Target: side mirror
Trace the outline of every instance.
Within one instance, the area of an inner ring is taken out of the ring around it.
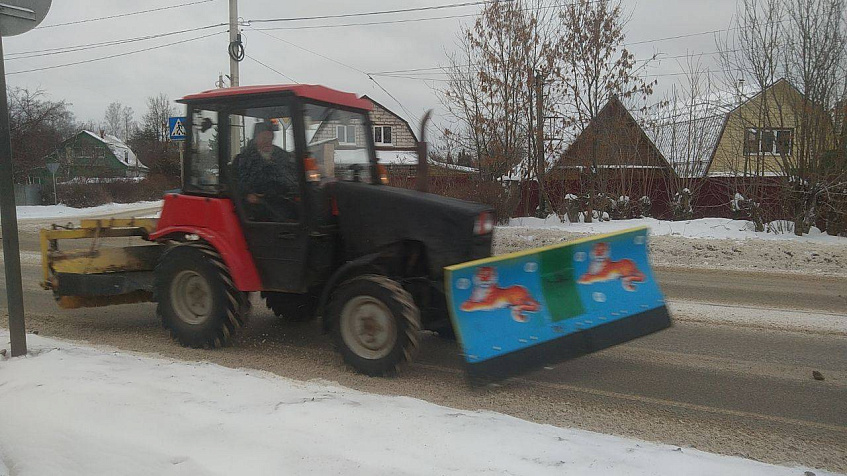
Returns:
[[[205,132],[213,127],[214,124],[210,118],[204,118],[201,123],[201,127],[200,128],[201,132]]]

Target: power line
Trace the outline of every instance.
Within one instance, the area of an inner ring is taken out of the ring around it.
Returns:
[[[13,75],[47,70],[82,64],[105,60],[134,54],[177,45],[210,37],[225,32],[223,31],[213,33],[162,45],[116,54],[79,61],[56,65],[5,73],[8,75]]]
[[[470,13],[472,14],[451,15],[432,17],[388,20],[366,22],[350,23],[326,25],[309,25],[289,27],[276,27],[256,29],[265,31],[278,30],[293,30],[322,29],[348,27],[367,26],[390,24],[396,24],[427,21],[473,17],[477,16],[477,13]]]
[[[389,10],[327,15],[265,19],[248,20],[248,23],[259,23],[282,22],[341,18],[359,17],[424,11],[439,10],[491,4],[496,2],[496,0],[483,0],[477,1],[449,4],[410,8]],[[510,2],[514,0],[499,0],[505,2]]]
[[[367,76],[367,73],[362,70],[350,65],[334,59],[317,52],[301,46],[287,40],[278,37],[257,29],[249,27],[250,30],[256,31],[271,38],[275,39],[279,41],[317,56],[352,70],[359,73],[363,74]]]
[[[42,29],[73,25],[104,20],[130,16],[166,10],[201,4],[212,2],[213,0],[199,0],[191,2],[163,7],[156,8],[145,10],[113,15],[102,17],[86,19],[62,23],[39,26],[34,29]]]
[[[478,13],[470,13],[466,14],[446,15],[442,16],[418,18],[398,19],[366,22],[319,25],[311,25],[288,27],[279,27],[261,28],[256,30],[270,31],[273,30],[292,30],[321,29],[347,27],[368,26],[390,24],[397,24],[438,20],[474,17],[478,16]],[[548,10],[569,5],[572,3],[561,3],[541,7],[537,10]],[[527,11],[536,10],[533,8],[524,8],[519,11]],[[600,0],[595,0],[590,3],[595,3]],[[493,3],[491,2],[480,2],[483,3]]]
[[[364,75],[380,88],[384,92],[396,102],[407,115],[419,122],[419,118],[413,114],[394,96],[375,79],[369,74],[361,69],[346,63],[337,60],[284,39],[278,37],[257,29],[250,27],[250,29],[297,48],[354,71]]]
[[[282,76],[294,83],[301,84],[291,77],[284,73],[283,73],[251,56],[251,55],[245,53],[245,56],[249,59]]]
[[[17,56],[13,58],[6,58],[10,61],[13,60],[62,54],[75,52],[142,41],[202,30],[228,25],[225,23],[218,24],[164,33],[139,37],[115,40],[71,46],[44,49],[13,53],[7,53],[7,56]]]

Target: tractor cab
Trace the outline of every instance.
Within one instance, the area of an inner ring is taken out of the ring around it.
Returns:
[[[187,105],[187,123],[186,152],[183,164],[183,194],[231,199],[262,282],[263,291],[304,292],[311,282],[326,278],[320,270],[329,271],[330,264],[326,258],[333,250],[309,250],[310,245],[331,247],[329,240],[322,244],[319,237],[332,235],[334,224],[327,184],[339,181],[379,184],[385,180],[377,165],[368,113],[371,103],[352,94],[312,85],[275,85],[242,87],[212,90],[186,97],[178,101]]]

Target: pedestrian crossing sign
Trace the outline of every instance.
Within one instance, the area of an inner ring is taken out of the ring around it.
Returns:
[[[185,117],[170,117],[169,120],[168,131],[169,129],[169,136],[172,141],[180,141],[185,140],[185,135],[186,135],[184,123],[185,123]]]

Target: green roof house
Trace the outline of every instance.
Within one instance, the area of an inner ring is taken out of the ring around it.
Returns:
[[[93,179],[126,178],[145,177],[150,169],[140,162],[135,154],[128,146],[115,136],[103,133],[99,134],[89,131],[83,130],[61,143],[55,151],[45,157],[45,164],[51,162],[58,162],[60,166],[57,176],[57,180],[64,181],[71,181]]]

